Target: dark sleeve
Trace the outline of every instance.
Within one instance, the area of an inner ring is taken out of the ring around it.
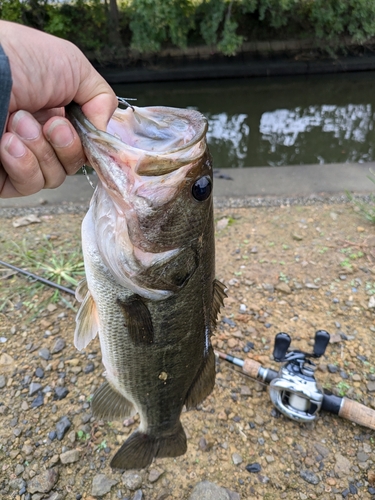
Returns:
[[[10,96],[12,85],[11,71],[10,68],[9,61],[2,48],[0,44],[0,136],[1,138],[4,129],[8,111],[9,107]]]

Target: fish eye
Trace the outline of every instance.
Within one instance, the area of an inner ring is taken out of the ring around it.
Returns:
[[[210,177],[208,176],[204,176],[195,181],[192,187],[192,193],[194,198],[198,201],[203,201],[209,198],[210,195],[212,191],[212,182]]]

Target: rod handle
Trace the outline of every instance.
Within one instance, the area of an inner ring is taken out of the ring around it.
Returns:
[[[366,427],[371,429],[375,429],[375,410],[365,406],[357,402],[344,397],[342,401],[340,409],[338,415],[343,418],[347,419],[355,423]]]
[[[243,372],[247,374],[252,378],[257,379],[260,368],[262,368],[262,365],[258,362],[252,359],[249,358],[244,360],[243,371]]]

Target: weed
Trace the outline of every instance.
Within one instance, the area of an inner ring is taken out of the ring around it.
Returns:
[[[357,208],[361,214],[364,218],[372,223],[375,223],[375,205],[375,198],[372,194],[370,197],[370,202],[362,202],[355,200],[351,193],[346,190],[346,194],[349,199]],[[374,172],[370,168],[370,174],[366,177],[375,184],[375,176]]]
[[[338,394],[340,397],[344,397],[349,389],[350,389],[350,385],[343,381],[340,381],[336,386]]]
[[[98,445],[97,446],[96,451],[98,452],[105,449],[106,447],[107,449],[107,445],[106,440],[104,440]]]
[[[282,272],[280,272],[279,275],[279,281],[283,281],[283,282],[287,283],[289,282],[289,278]]]
[[[85,432],[82,430],[78,430],[77,432],[77,436],[79,440],[83,441],[87,441],[90,437],[90,434]]]

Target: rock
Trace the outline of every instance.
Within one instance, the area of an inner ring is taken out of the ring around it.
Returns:
[[[98,474],[94,476],[92,484],[92,489],[91,494],[94,496],[102,496],[106,494],[111,490],[112,486],[116,485],[118,481],[109,478],[104,474]]]
[[[282,292],[286,294],[288,294],[292,293],[292,291],[288,284],[284,282],[279,282],[275,285],[275,289],[278,291]]]
[[[65,348],[66,344],[65,340],[62,338],[58,338],[55,343],[53,347],[51,352],[52,354],[56,354],[60,352]]]
[[[320,443],[315,443],[314,446],[315,448],[322,457],[325,458],[329,456],[330,451]]]
[[[133,491],[137,490],[138,489],[142,486],[143,479],[142,475],[136,472],[132,471],[126,471],[121,477],[122,483],[129,489]]]
[[[300,473],[301,478],[305,480],[307,482],[315,485],[319,484],[320,480],[314,473],[308,470],[301,470]]]
[[[69,450],[61,454],[60,455],[60,460],[62,464],[65,464],[74,463],[78,461],[80,457],[80,454],[78,450]]]
[[[216,224],[216,227],[217,231],[220,231],[224,229],[228,226],[229,220],[230,219],[223,217],[225,218],[220,219]]]
[[[50,353],[48,348],[44,348],[40,349],[38,354],[42,359],[49,360],[50,358]]]
[[[59,476],[57,468],[51,468],[35,476],[29,481],[28,486],[28,491],[31,493],[48,493],[53,487],[56,483]]]
[[[44,372],[43,368],[39,367],[38,367],[35,372],[35,376],[39,378],[44,378]]]
[[[134,495],[133,500],[142,500],[143,496],[143,493],[141,489],[140,489],[136,491]]]
[[[40,390],[42,389],[42,385],[38,383],[34,382],[32,382],[29,387],[29,396],[31,396],[35,394]]]
[[[62,440],[65,434],[71,426],[71,423],[69,419],[65,416],[64,416],[57,422],[56,427],[57,440]]]
[[[26,485],[25,481],[21,478],[16,478],[18,479],[13,479],[9,481],[9,487],[13,490],[19,490],[25,486]]]
[[[238,465],[242,463],[243,460],[241,455],[237,453],[233,453],[232,456],[232,460],[234,465]]]
[[[256,473],[261,471],[261,466],[260,464],[255,462],[256,463],[249,464],[245,467],[248,472],[251,473]]]
[[[206,480],[199,483],[194,487],[190,496],[188,500],[230,500],[229,493],[225,489],[213,483]]]
[[[232,491],[228,489],[225,490],[228,492],[230,499],[231,500],[241,500],[241,499],[240,495],[236,492]]]
[[[370,392],[375,392],[375,381],[369,381],[367,384],[367,390]]]
[[[164,471],[155,468],[150,470],[148,478],[148,481],[152,483],[156,482],[164,472]]]
[[[31,404],[31,408],[36,408],[42,406],[44,403],[44,396],[42,392],[40,391],[37,396],[32,402]]]
[[[369,455],[362,451],[359,451],[357,454],[357,458],[359,462],[366,462],[370,457]]]
[[[55,400],[61,400],[65,398],[69,393],[69,390],[65,387],[61,387],[59,386],[55,388],[54,399]]]
[[[349,474],[352,466],[351,462],[345,457],[339,453],[335,454],[336,463],[334,469],[336,474],[340,477],[344,477]]]
[[[0,389],[4,388],[6,385],[6,380],[5,376],[1,374],[0,377]]]
[[[14,473],[15,473],[17,477],[18,476],[23,473],[25,469],[23,465],[19,464],[17,464],[15,468]]]
[[[12,357],[6,353],[2,353],[0,356],[0,371],[3,375],[6,372],[13,371],[14,365],[14,361]]]
[[[18,227],[24,226],[35,223],[41,223],[42,221],[34,214],[31,214],[24,216],[14,219],[12,223],[13,227],[17,228]]]
[[[86,374],[88,374],[94,371],[95,370],[95,366],[93,362],[89,363],[83,368],[83,372]]]
[[[328,370],[330,373],[334,373],[338,372],[339,368],[337,365],[329,364],[327,366]]]

